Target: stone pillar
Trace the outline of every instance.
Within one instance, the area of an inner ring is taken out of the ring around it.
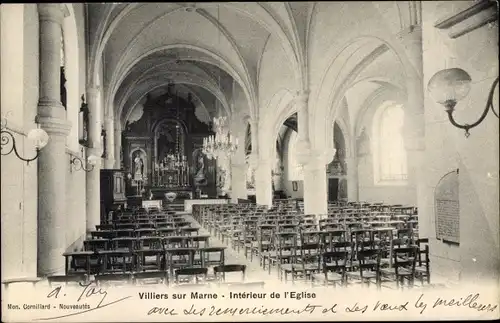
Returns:
[[[92,171],[86,173],[86,186],[87,202],[86,206],[87,210],[86,228],[88,232],[96,229],[96,225],[100,224],[100,220],[101,216],[100,211],[100,172],[101,166],[99,162],[98,162]],[[89,135],[88,140],[89,144],[89,148],[87,148],[87,156],[93,155],[101,157],[102,149],[100,140],[101,128],[99,104],[98,101],[100,88],[94,87],[89,87],[87,90],[88,107],[90,112],[89,115]]]
[[[359,201],[358,176],[358,160],[355,152],[351,152],[351,156],[345,159],[347,167],[347,195],[349,201]]]
[[[259,148],[258,135],[258,124],[255,120],[251,120],[251,136],[252,154],[253,154],[257,155],[258,153]]]
[[[49,140],[47,145],[41,152],[38,161],[38,238],[37,272],[38,276],[43,276],[64,273],[65,259],[62,255],[67,247],[65,236],[67,211],[66,206],[66,180],[69,158],[66,154],[66,139],[71,127],[66,118],[66,112],[60,101],[60,55],[62,24],[64,15],[60,4],[38,4],[40,39],[39,45],[40,53],[40,75],[38,113],[40,126],[49,134]]]
[[[273,200],[272,191],[271,173],[271,169],[272,163],[268,160],[264,160],[260,159],[257,163],[255,170],[255,177],[256,199],[256,203],[259,205],[265,205],[271,208]]]
[[[406,66],[407,74],[407,93],[408,97],[405,112],[405,144],[407,152],[408,168],[408,182],[414,184],[416,195],[416,206],[421,210],[425,210],[425,203],[426,189],[424,173],[423,157],[425,150],[425,127],[423,77],[422,38],[422,30],[420,26],[415,26],[412,28],[401,32],[398,36],[406,51],[411,66]],[[422,213],[419,217],[419,236],[423,238],[429,237],[431,225],[431,218]]]
[[[312,154],[309,160],[304,166],[304,214],[327,215],[328,209],[327,184],[326,166],[323,155],[319,152],[316,154]]]
[[[114,133],[115,135],[114,126],[114,120],[112,116],[107,116],[105,120],[105,128],[107,136],[106,137],[106,149],[107,155],[105,159],[105,168],[108,169],[113,169],[115,164],[115,143],[114,139],[115,139]]]
[[[247,165],[244,161],[243,163],[232,163],[231,167],[232,171],[231,184],[231,197],[232,203],[237,203],[238,198],[243,199],[247,199],[246,177],[247,171]]]
[[[311,145],[310,141],[309,128],[308,100],[309,96],[307,91],[303,91],[298,93],[296,99],[295,97],[295,102],[297,109],[298,136],[297,149],[298,154],[297,155],[298,163],[304,165],[308,160],[310,156]]]
[[[121,166],[122,156],[122,131],[121,122],[117,121],[114,125],[115,129],[114,138],[114,148],[115,169],[121,169],[122,165]]]

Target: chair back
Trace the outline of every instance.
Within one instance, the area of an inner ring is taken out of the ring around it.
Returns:
[[[168,284],[169,280],[168,271],[145,271],[143,272],[138,272],[133,274],[133,282],[135,285],[156,284]]]
[[[175,282],[178,284],[182,282],[183,282],[183,276],[187,276],[187,280],[188,282],[192,282],[193,277],[194,278],[196,283],[198,284],[198,283],[206,281],[207,276],[208,272],[208,269],[204,267],[184,267],[186,268],[182,268],[175,270]],[[201,280],[200,278],[201,275]]]
[[[226,275],[224,274],[226,273],[241,272],[241,282],[245,282],[246,265],[238,264],[228,264],[230,265],[225,265],[215,266],[214,269],[214,274],[217,280],[225,282]]]
[[[393,265],[395,269],[396,275],[397,276],[402,267],[407,270],[410,271],[413,276],[415,275],[415,267],[417,259],[418,250],[416,246],[411,247],[395,248],[393,250]]]
[[[113,284],[117,283],[126,284],[131,283],[133,278],[132,274],[128,273],[113,273],[109,274],[104,274],[96,275],[95,278],[96,284],[100,285],[107,284]]]

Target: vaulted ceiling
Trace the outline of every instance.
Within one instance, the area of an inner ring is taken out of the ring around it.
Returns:
[[[184,2],[180,3],[87,3],[90,48],[89,71],[91,82],[98,83],[103,88],[105,108],[113,112],[124,123],[144,101],[146,94],[153,92],[155,96],[165,92],[168,84],[175,84],[181,96],[186,96],[191,93],[196,106],[205,117],[214,117],[217,113],[230,114],[235,109],[240,109],[243,115],[253,116],[258,108],[258,89],[261,60],[271,37],[281,45],[288,64],[301,79],[308,80],[304,70],[307,65],[307,47],[311,23],[314,15],[321,11],[320,2],[247,2],[195,3]],[[367,12],[385,17],[395,14],[405,4],[369,5]],[[387,70],[392,61],[390,55],[381,53],[389,58],[378,60],[377,66],[372,68],[372,74]],[[236,106],[232,101],[235,91],[243,92],[248,104]],[[369,54],[381,44],[374,43],[357,52],[361,58]],[[408,23],[400,18],[398,26],[389,26],[396,29]],[[94,71],[103,71],[101,76]]]

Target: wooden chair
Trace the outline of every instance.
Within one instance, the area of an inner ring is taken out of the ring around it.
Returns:
[[[374,282],[379,288],[380,284],[380,275],[379,271],[380,263],[380,250],[376,249],[362,249],[357,252],[357,270],[350,271],[346,272],[346,284],[356,282],[369,285]]]
[[[97,285],[126,285],[132,283],[133,275],[130,273],[114,273],[110,274],[105,274],[97,275],[95,276],[95,280]]]
[[[222,283],[226,283],[226,273],[230,273],[239,272],[241,273],[241,278],[239,282],[245,282],[246,265],[236,264],[228,264],[230,265],[225,265],[215,266],[214,269],[214,275],[217,282]],[[230,284],[232,283],[227,283]]]
[[[301,278],[305,280],[311,279],[312,275],[320,271],[321,257],[321,244],[319,238],[319,233],[317,236],[317,240],[313,241],[305,238],[306,232],[301,232],[301,243],[291,252],[296,256],[291,259],[291,264],[286,264],[282,265],[285,272],[285,282],[286,280],[286,268],[290,267],[292,283],[298,278]]]
[[[246,220],[243,221],[244,229],[243,234],[242,241],[238,243],[237,247],[239,252],[239,248],[241,247],[245,250],[244,251],[245,258],[248,258],[248,251],[252,252],[252,248],[255,244],[256,243],[257,233],[258,217],[250,217],[250,219]]]
[[[139,249],[134,251],[136,262],[137,260],[136,266],[136,270],[139,272],[149,270],[160,270],[164,267],[162,263],[164,260],[165,251],[161,248],[156,248],[154,249]]]
[[[322,231],[320,235],[322,245],[325,251],[333,251],[333,246],[335,243],[342,242],[346,241],[346,237],[347,233],[345,230],[328,230],[326,231]],[[350,247],[350,242],[349,245]]]
[[[204,247],[198,249],[200,257],[200,263],[201,267],[223,266],[225,263],[225,251],[226,247]],[[196,263],[196,256],[195,258],[195,265]]]
[[[292,278],[293,280],[294,268],[294,264],[296,263],[298,255],[297,251],[298,247],[298,233],[290,231],[290,232],[276,232],[275,248],[269,252],[269,256],[270,264],[274,263],[276,265],[278,272],[278,277],[282,279],[284,273],[284,278],[286,283],[288,274],[292,274]],[[269,274],[271,269],[271,266],[269,266]]]
[[[114,225],[112,224],[99,224],[101,225],[96,225],[96,229],[99,231],[108,230],[112,230],[114,229]]]
[[[415,277],[420,280],[420,281],[422,285],[424,284],[424,280],[425,278],[427,284],[430,284],[430,266],[429,249],[429,245],[425,243],[424,249],[418,248],[417,261],[417,263],[415,269]]]
[[[277,228],[276,225],[268,224],[266,225],[260,225],[258,229],[258,240],[256,246],[252,247],[251,262],[253,259],[253,253],[259,256],[259,262],[264,270],[266,265],[266,260],[269,260],[269,266],[271,266],[269,258],[269,253],[273,245],[274,239],[274,233]],[[269,270],[270,273],[270,267]]]
[[[322,273],[319,273],[312,276],[312,282],[313,286],[316,281],[322,282],[326,286],[331,284],[336,287],[338,285],[345,285],[346,279],[346,265],[349,259],[348,251],[327,251],[322,254]]]
[[[193,234],[197,235],[199,232],[200,228],[192,227],[182,227],[184,228],[180,228],[178,233],[181,235],[193,235]]]
[[[394,248],[393,253],[393,263],[392,268],[384,268],[380,269],[381,280],[385,282],[390,281],[395,281],[397,288],[403,287],[406,280],[409,287],[413,287],[415,276],[415,268],[417,257],[417,253],[418,251],[416,246],[411,247],[403,248]]]
[[[156,234],[156,229],[152,228],[139,228],[135,230],[134,233],[136,237],[153,236],[157,235]]]
[[[107,239],[92,239],[90,240],[85,240],[84,243],[84,250],[87,251],[94,251],[107,250],[108,248],[108,244],[109,240]]]
[[[196,284],[203,283],[205,283],[207,278],[208,270],[207,268],[199,267],[185,267],[187,268],[183,268],[175,270],[175,283],[177,284],[188,283],[192,283],[193,279],[194,279]],[[200,278],[201,275],[201,280]]]
[[[113,250],[109,250],[98,252],[103,258],[102,262],[103,266],[101,273],[127,272],[135,270],[136,265],[136,256],[131,249],[117,249]]]
[[[161,223],[161,226],[158,226],[156,230],[159,236],[171,236],[175,235],[177,230],[172,226],[165,226],[166,223]]]
[[[88,275],[97,274],[101,272],[103,263],[102,258],[100,257],[98,252],[94,251],[93,254],[87,255],[81,254],[83,255],[73,254],[71,257],[70,264],[66,275],[72,275],[84,273],[87,273]]]
[[[194,259],[197,249],[193,248],[172,248],[168,249],[165,249],[166,253],[166,268],[170,268],[170,275],[174,277],[174,270],[186,267],[192,267],[194,264]]]
[[[165,284],[166,285],[170,284],[169,283],[169,278],[168,271],[162,270],[164,271],[161,270],[157,271],[149,271],[139,272],[133,273],[133,283],[136,285]]]

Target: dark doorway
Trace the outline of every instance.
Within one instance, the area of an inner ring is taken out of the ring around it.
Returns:
[[[330,202],[337,201],[338,199],[338,195],[339,179],[337,178],[329,178],[328,181],[328,201]]]

